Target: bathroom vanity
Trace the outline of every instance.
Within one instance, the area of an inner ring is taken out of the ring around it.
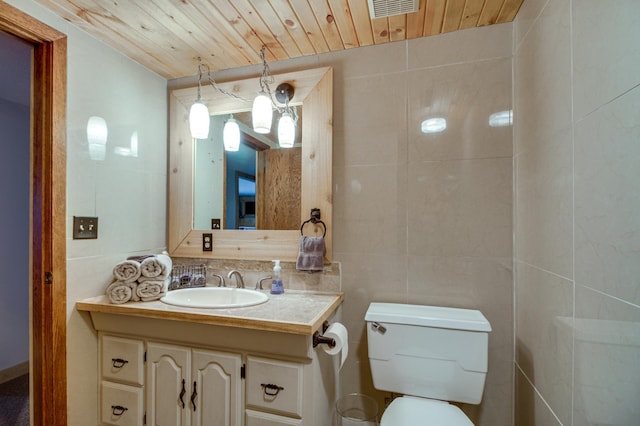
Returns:
[[[321,345],[313,348],[313,334],[323,332],[323,323],[337,321],[344,294],[289,291],[285,295],[271,296],[268,302],[254,306],[230,309],[197,309],[168,305],[159,301],[130,303],[114,305],[103,295],[76,303],[77,310],[89,312],[99,340],[99,420],[102,425],[235,425],[255,426],[304,425],[329,426],[332,421],[333,403],[337,397],[338,357],[332,357],[324,352]]]

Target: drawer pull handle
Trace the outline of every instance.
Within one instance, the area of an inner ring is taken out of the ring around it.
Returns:
[[[193,386],[193,392],[191,397],[191,401],[193,408],[194,413],[196,410],[196,405],[195,400],[197,396],[197,390],[196,392],[197,383],[198,382],[194,381]]]
[[[260,385],[262,386],[264,390],[264,394],[270,397],[274,397],[277,396],[280,391],[285,389],[283,387],[273,384],[264,384],[264,383]]]
[[[121,368],[129,361],[119,358],[112,358],[112,364],[114,368]]]
[[[183,409],[185,408],[185,404],[183,398],[184,394],[186,393],[185,386],[185,381],[183,378],[182,383],[182,389],[179,396],[180,401]]]
[[[128,408],[118,405],[114,406],[111,406],[112,410],[112,414],[115,416],[120,416],[124,414],[128,409]]]

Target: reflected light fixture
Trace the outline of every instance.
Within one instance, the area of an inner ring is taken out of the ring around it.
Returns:
[[[293,118],[289,112],[284,112],[281,117],[278,124],[278,141],[280,146],[284,148],[288,148],[293,147],[295,139],[295,135],[296,127]]]
[[[88,121],[87,126],[87,138],[89,149],[89,155],[92,160],[99,161],[103,161],[106,156],[106,147],[108,135],[108,130],[106,121],[104,118],[97,116],[91,116]]]
[[[260,54],[263,65],[263,70],[259,80],[261,91],[256,97],[253,102],[252,115],[253,130],[258,133],[265,134],[270,133],[273,116],[272,100],[271,100],[269,84],[273,84],[274,79],[270,72],[268,65],[265,58],[265,49],[264,45],[261,49]]]
[[[293,147],[295,140],[296,123],[291,113],[291,109],[289,103],[293,97],[295,92],[294,87],[288,83],[281,83],[276,89],[275,95],[278,102],[285,105],[278,123],[278,142],[280,147],[287,148]]]
[[[238,151],[240,143],[240,131],[239,126],[236,120],[232,116],[226,120],[223,130],[223,142],[225,151]]]
[[[446,119],[441,117],[430,118],[422,121],[421,125],[421,129],[422,133],[427,134],[437,133],[442,132],[446,129],[447,125]]]
[[[198,139],[204,139],[208,138],[210,121],[209,112],[207,106],[202,102],[201,95],[202,63],[199,57],[198,60],[198,71],[199,75],[197,93],[197,100],[191,105],[189,116],[190,131],[192,137]]]
[[[489,118],[489,125],[492,127],[500,127],[511,126],[513,122],[513,115],[512,110],[506,110],[491,114]]]

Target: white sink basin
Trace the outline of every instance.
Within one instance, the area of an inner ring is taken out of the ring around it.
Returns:
[[[266,302],[269,297],[265,294],[254,290],[238,288],[218,287],[203,287],[201,288],[189,288],[170,291],[163,297],[160,300],[165,303],[179,306],[197,308],[231,308],[244,307],[256,305]]]

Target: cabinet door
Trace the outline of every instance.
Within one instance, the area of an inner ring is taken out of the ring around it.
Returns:
[[[189,387],[190,377],[190,349],[184,347],[159,343],[149,342],[147,346],[147,385],[146,389],[147,401],[147,416],[148,424],[154,426],[188,426],[190,413],[189,406],[190,391]]]
[[[192,354],[192,367],[190,397],[190,406],[192,410],[192,426],[233,426],[241,424],[242,406],[242,398],[240,382],[240,376],[242,360],[240,355],[213,351],[193,349]]]

